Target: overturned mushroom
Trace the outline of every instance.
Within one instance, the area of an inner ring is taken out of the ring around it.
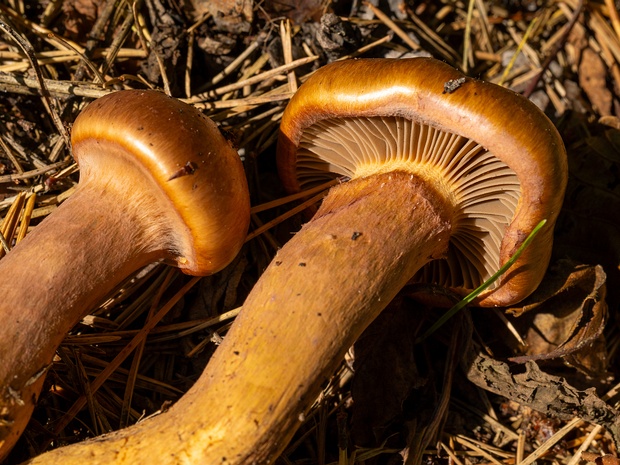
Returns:
[[[312,220],[282,248],[250,294],[238,319],[194,387],[167,413],[101,439],[59,449],[31,461],[38,464],[149,464],[249,464],[270,462],[284,449],[324,382],[362,331],[413,276],[427,277],[463,293],[481,281],[511,255],[540,220],[546,217],[548,224],[505,277],[477,301],[482,305],[505,305],[518,301],[534,290],[540,280],[549,257],[553,226],[559,210],[566,181],[566,164],[563,144],[549,120],[530,102],[508,90],[465,77],[445,64],[429,59],[404,60],[359,60],[332,64],[316,72],[293,97],[282,119],[278,162],[286,185],[292,192],[343,175],[352,179],[332,189]],[[444,93],[444,83],[461,80],[457,89]]]
[[[445,203],[443,210],[450,224],[450,242],[441,252],[441,259],[430,261],[417,272],[416,279],[439,284],[466,295],[506,262],[540,220],[547,218],[551,223],[506,276],[476,301],[481,306],[503,305],[521,300],[534,290],[545,272],[551,251],[553,225],[561,204],[566,180],[566,163],[562,141],[545,116],[523,97],[502,88],[456,74],[449,67],[431,59],[386,61],[361,60],[334,65],[314,78],[290,104],[282,123],[279,165],[284,184],[291,191],[297,191],[339,176],[355,179],[388,173],[408,173],[435,193],[436,201]],[[381,181],[375,188],[386,188],[383,198],[396,200],[403,188]],[[419,218],[417,223],[432,219]]]
[[[55,351],[67,332],[90,309],[133,272],[154,261],[163,260],[192,275],[207,275],[222,269],[234,258],[244,241],[249,221],[249,195],[242,165],[237,154],[213,122],[188,105],[155,91],[122,91],[102,98],[90,104],[77,118],[72,133],[74,155],[81,168],[80,183],[73,195],[0,261],[0,304],[3,321],[0,336],[0,459],[9,451],[27,424]]]

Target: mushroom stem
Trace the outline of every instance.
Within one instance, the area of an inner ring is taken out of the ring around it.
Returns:
[[[0,352],[2,360],[0,367],[0,454],[7,452],[26,426],[37,399],[56,348],[71,328],[77,323],[82,316],[133,272],[162,256],[161,246],[171,241],[162,231],[152,227],[157,221],[141,202],[119,202],[119,197],[136,201],[137,196],[108,189],[93,183],[81,184],[72,196],[0,261],[0,276],[7,278],[0,280],[0,310],[3,316],[2,333],[7,336],[0,338]]]
[[[89,104],[77,117],[72,128],[73,155],[80,168],[80,182],[74,194],[0,262],[0,312],[4,319],[0,331],[0,462],[5,457],[27,424],[55,350],[67,331],[89,310],[133,272],[153,261],[163,260],[182,269],[185,273],[202,276],[220,271],[234,258],[244,241],[249,220],[249,195],[243,167],[236,151],[220,132],[215,123],[190,106],[156,91],[128,91],[112,93]]]
[[[355,180],[332,189],[313,219],[280,250],[249,296],[239,317],[193,388],[166,413],[129,428],[96,440],[57,449],[32,460],[32,464],[178,464],[240,464],[268,463],[284,449],[326,380],[334,371],[349,347],[421,266],[445,254],[451,230],[449,219],[452,207],[445,199],[408,172],[391,172]]]

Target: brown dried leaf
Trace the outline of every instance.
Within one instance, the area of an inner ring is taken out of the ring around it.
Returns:
[[[604,116],[611,115],[612,103],[613,99],[611,91],[606,86],[606,65],[597,53],[587,47],[582,53],[581,60],[579,67],[579,83],[587,95],[596,112],[597,109],[599,114]]]
[[[620,130],[620,119],[616,116],[610,115],[608,116],[604,116],[599,118],[598,122],[603,125],[608,126],[614,129],[619,130]]]
[[[271,17],[285,16],[296,24],[302,24],[309,20],[318,21],[331,2],[324,0],[280,0],[272,2],[265,2],[264,5],[265,10]]]
[[[99,15],[102,4],[102,0],[65,0],[62,5],[64,16],[63,21],[67,37],[73,40],[81,41],[91,30],[96,19]]]
[[[190,14],[196,22],[200,20],[202,16],[208,13],[211,14],[217,26],[230,32],[239,33],[248,31],[253,20],[253,10],[254,4],[253,0],[190,0],[191,9]]]
[[[582,52],[588,45],[588,34],[582,24],[576,23],[571,30],[565,48],[567,55],[567,59],[573,72],[577,72]]]
[[[595,457],[593,461],[596,465],[620,465],[620,459],[610,454],[606,454],[606,455]]]
[[[599,347],[596,343],[602,336],[607,314],[607,306],[605,300],[605,274],[600,266],[577,265],[567,260],[561,260],[550,269],[539,288],[523,304],[523,308],[508,309],[508,311],[527,311],[523,316],[515,320],[515,326],[522,329],[527,346],[523,355],[511,358],[512,362],[521,363],[532,360],[546,360],[559,358],[589,374],[605,372],[606,366],[606,352],[593,352],[593,348]]]
[[[480,349],[472,344],[468,354],[465,369],[469,380],[484,389],[495,393],[545,414],[555,416],[563,420],[570,420],[577,417],[585,421],[603,426],[610,432],[617,446],[620,444],[620,413],[598,397],[594,388],[579,390],[572,386],[563,378],[547,374],[541,371],[534,361],[525,362],[525,373],[513,373],[509,365],[489,357],[481,353]]]

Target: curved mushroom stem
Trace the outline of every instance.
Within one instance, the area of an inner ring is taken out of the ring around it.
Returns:
[[[240,464],[267,463],[283,450],[299,425],[300,419],[318,395],[322,384],[333,372],[349,347],[422,265],[445,254],[451,229],[448,219],[452,208],[447,202],[408,173],[394,172],[357,180],[333,188],[324,201],[316,216],[280,250],[249,296],[239,317],[194,387],[166,413],[97,440],[57,449],[32,460],[32,464],[188,464]]]
[[[67,333],[83,315],[133,272],[159,258],[165,257],[171,239],[165,234],[169,228],[157,228],[162,215],[148,208],[149,200],[148,195],[123,192],[130,189],[141,190],[134,184],[120,192],[104,184],[84,182],[72,196],[0,261],[0,312],[3,316],[0,343],[0,460],[6,455],[27,425],[55,351]]]

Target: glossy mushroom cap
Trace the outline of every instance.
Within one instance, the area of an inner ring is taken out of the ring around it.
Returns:
[[[319,70],[304,83],[288,105],[281,124],[278,165],[285,186],[291,193],[308,188],[339,176],[359,178],[390,171],[406,171],[430,183],[454,208],[451,240],[446,258],[432,261],[420,270],[414,279],[443,286],[465,295],[482,283],[509,259],[536,225],[544,218],[549,222],[509,271],[476,301],[480,306],[500,306],[515,303],[526,297],[537,287],[547,267],[551,252],[553,228],[562,203],[567,177],[566,153],[559,134],[547,117],[527,99],[500,86],[469,78],[445,64],[434,59],[415,58],[399,60],[360,59],[333,63]]]
[[[237,153],[211,120],[192,107],[159,92],[134,90],[117,92],[96,100],[80,113],[72,129],[73,154],[80,166],[81,178],[80,183],[109,183],[119,190],[137,191],[137,185],[147,184],[147,190],[157,201],[154,208],[151,201],[140,197],[131,201],[144,204],[143,215],[149,215],[154,230],[161,225],[175,231],[169,244],[160,244],[169,252],[166,260],[189,274],[204,275],[215,273],[228,264],[243,244],[249,221],[249,199],[244,171]]]

